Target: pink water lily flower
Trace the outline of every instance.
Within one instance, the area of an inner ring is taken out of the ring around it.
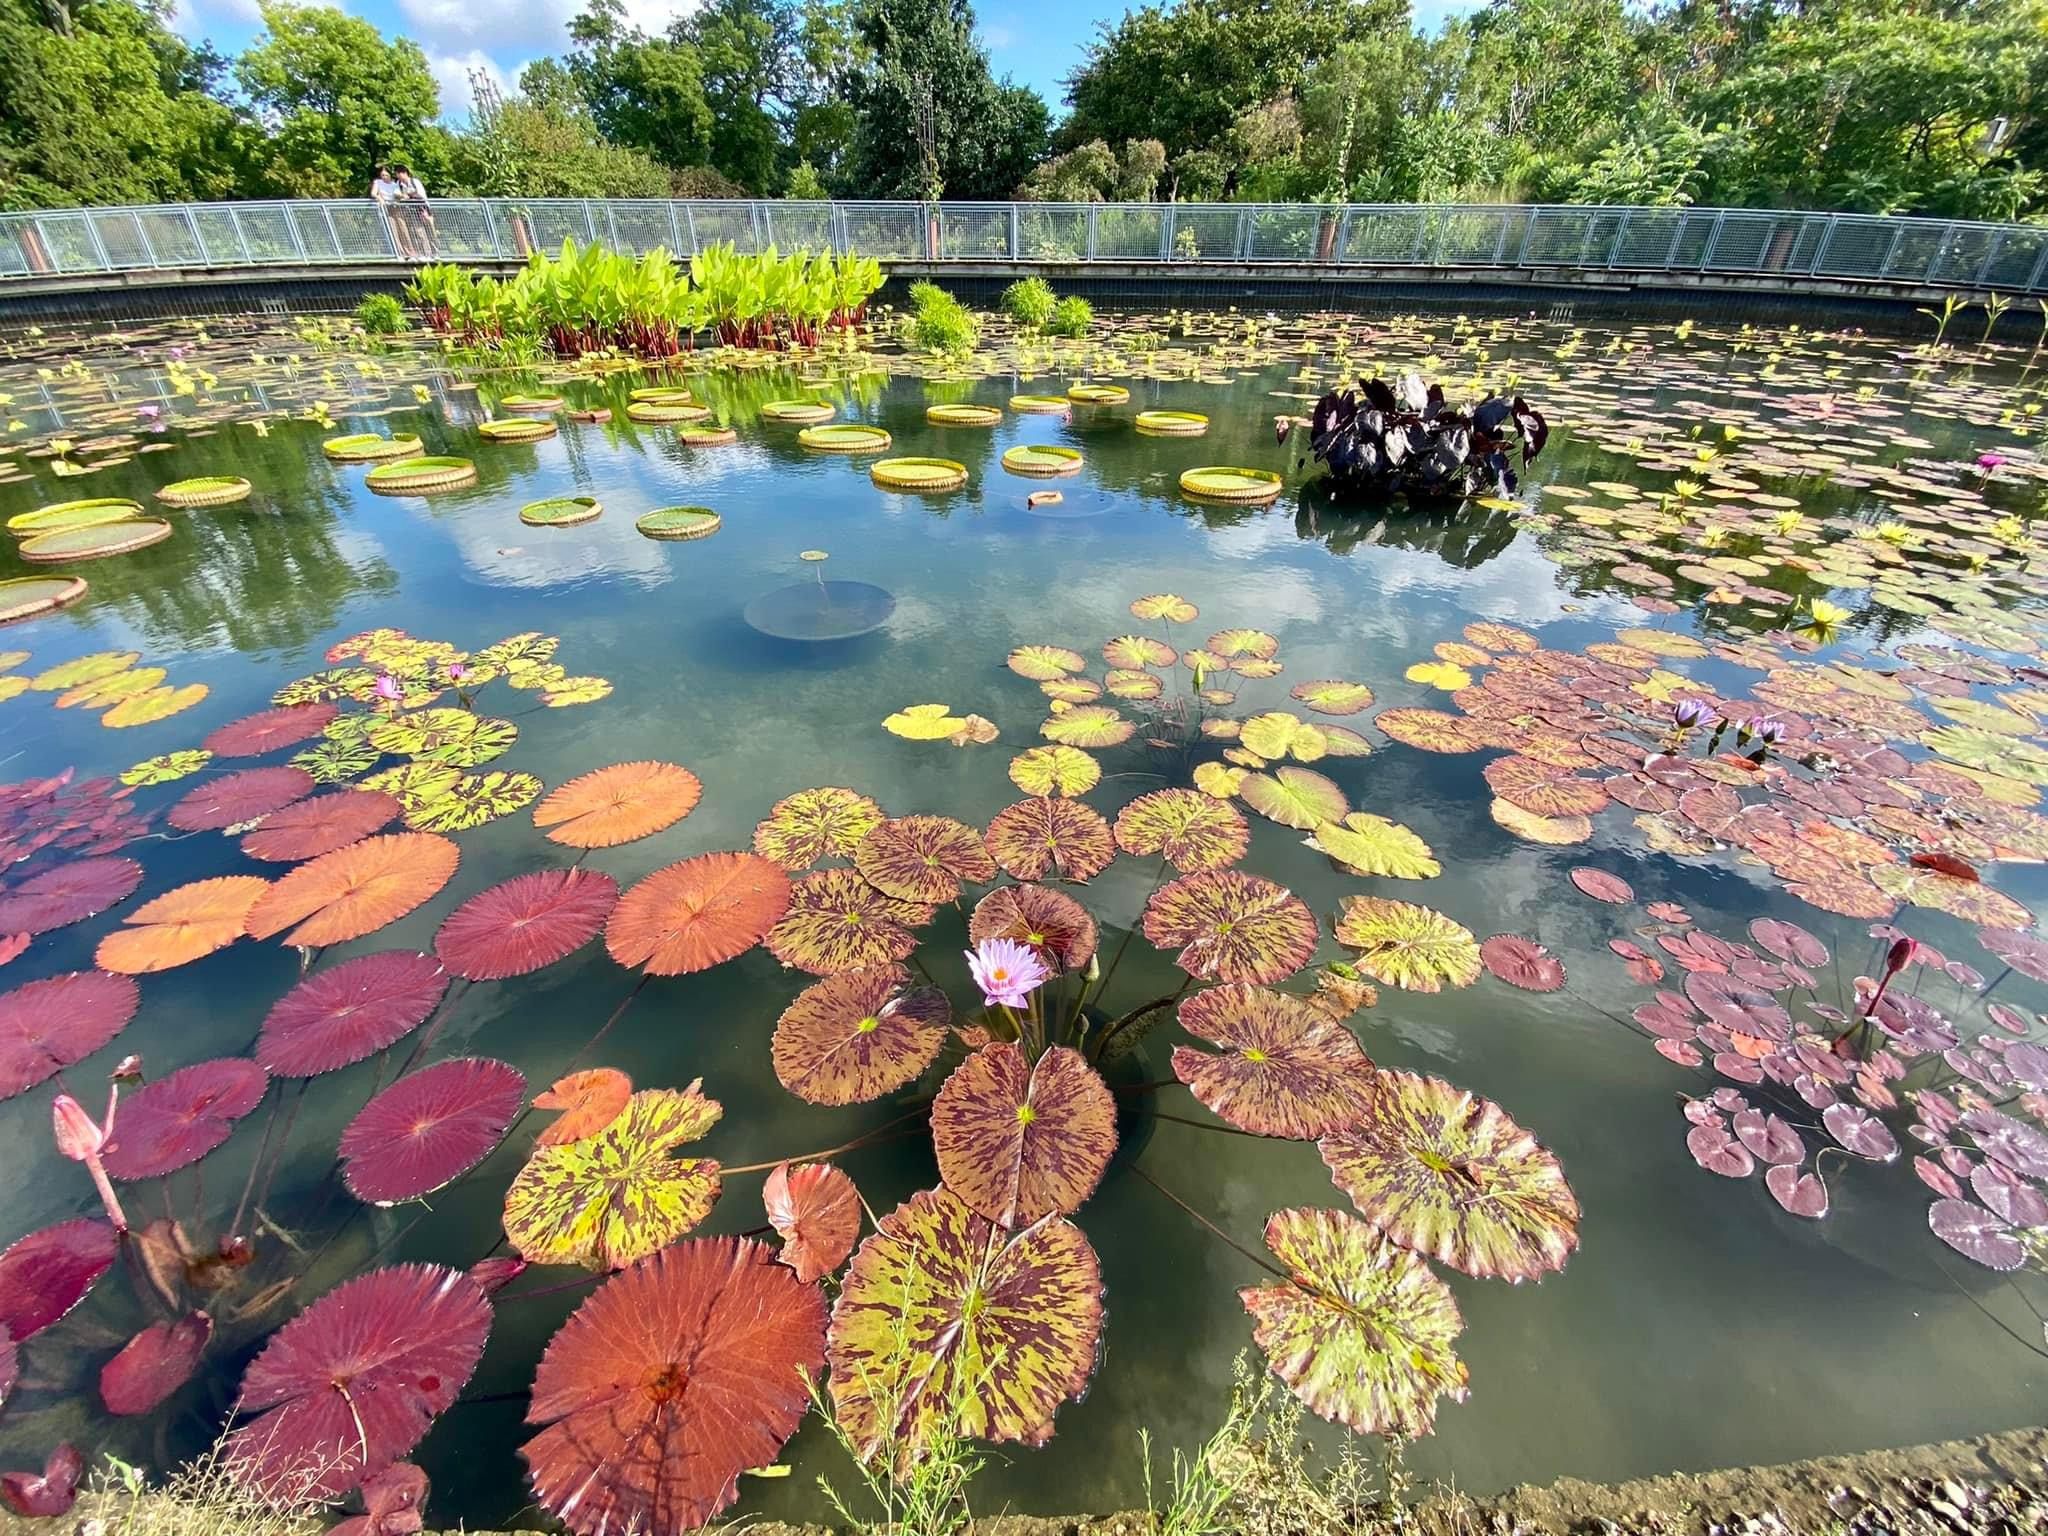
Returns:
[[[975,949],[965,952],[974,980],[983,989],[985,1006],[1023,1007],[1029,993],[1050,979],[1052,973],[1034,951],[1024,944],[1005,938],[984,939]]]
[[[128,1232],[128,1223],[104,1167],[101,1154],[113,1135],[119,1091],[118,1081],[112,1086],[104,1123],[96,1123],[78,1101],[69,1094],[59,1093],[53,1103],[53,1129],[57,1148],[64,1157],[85,1164],[95,1183],[110,1221],[118,1232]]]
[[[2010,461],[2005,456],[1994,452],[1987,452],[1978,456],[1977,461],[1978,466],[1987,472],[1995,470]]]
[[[403,690],[398,680],[389,673],[380,673],[376,679],[374,687],[374,696],[380,700],[391,702],[399,701],[403,696]]]

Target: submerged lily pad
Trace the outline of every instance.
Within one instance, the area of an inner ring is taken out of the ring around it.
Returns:
[[[793,583],[756,596],[746,604],[741,614],[749,627],[772,638],[804,642],[829,642],[856,638],[880,630],[894,614],[897,599],[884,587],[856,580],[836,579]]]

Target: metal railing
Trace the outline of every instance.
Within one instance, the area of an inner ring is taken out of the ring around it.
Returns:
[[[662,245],[683,256],[726,240],[743,249],[855,249],[889,263],[972,261],[1189,265],[1270,264],[1374,268],[1559,269],[1628,273],[1761,275],[1791,280],[1863,280],[1973,291],[2048,292],[2048,227],[1775,210],[1534,205],[1383,205],[955,203],[715,200],[447,199],[387,213],[368,200],[180,204],[0,213],[0,291],[7,280],[105,272],[450,261],[512,262],[571,238],[639,254]]]

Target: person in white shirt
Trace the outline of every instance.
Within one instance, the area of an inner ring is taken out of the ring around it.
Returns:
[[[414,255],[410,231],[397,206],[404,196],[400,182],[394,178],[389,166],[379,165],[369,188],[369,194],[389,228],[395,248],[401,256],[410,257]]]
[[[436,232],[434,220],[423,183],[408,165],[401,164],[396,167],[396,180],[400,205],[400,216],[410,224],[416,255],[433,255]]]

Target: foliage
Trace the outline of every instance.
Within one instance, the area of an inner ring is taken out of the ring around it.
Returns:
[[[403,307],[394,295],[379,292],[366,295],[358,304],[355,311],[356,323],[367,333],[374,335],[387,335],[399,333],[406,329]]]
[[[912,284],[910,291],[912,311],[906,322],[906,334],[916,345],[937,352],[961,353],[972,351],[979,339],[979,324],[971,312],[953,295],[927,280]]]
[[[1044,328],[1051,334],[1076,340],[1087,335],[1094,321],[1093,306],[1085,299],[1075,294],[1058,300]]]
[[[1052,316],[1057,300],[1051,285],[1043,277],[1031,276],[1012,283],[1003,292],[1000,299],[1000,308],[1018,326],[1033,329],[1042,328]]]
[[[502,101],[493,94],[478,102],[469,131],[455,140],[453,169],[457,179],[484,195],[524,197],[660,197],[671,195],[673,173],[642,151],[611,142],[602,135],[575,80],[566,74],[556,83],[536,64],[522,73],[522,82],[532,82],[523,93]]]
[[[1522,467],[1540,452],[1548,435],[1542,416],[1518,397],[1489,396],[1467,411],[1450,407],[1441,385],[1426,385],[1418,374],[1403,377],[1398,390],[1376,377],[1355,388],[1335,389],[1318,400],[1310,426],[1310,450],[1328,468],[1334,490],[1343,495],[1383,497],[1399,490],[1413,498],[1500,494],[1515,487],[1518,466],[1510,461],[1510,451],[1518,448]]]

